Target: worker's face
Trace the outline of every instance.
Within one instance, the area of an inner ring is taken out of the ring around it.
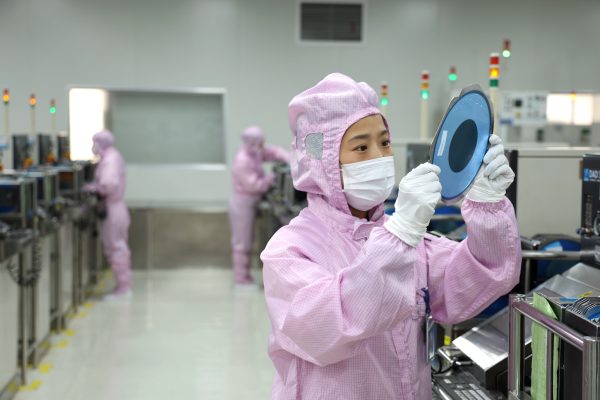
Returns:
[[[347,130],[342,139],[339,156],[340,164],[347,164],[369,160],[381,157],[389,156],[393,156],[389,133],[381,115],[372,115],[364,118],[355,123]]]
[[[259,141],[251,143],[247,148],[248,150],[252,155],[257,156],[261,154],[263,150],[264,146],[264,141]]]

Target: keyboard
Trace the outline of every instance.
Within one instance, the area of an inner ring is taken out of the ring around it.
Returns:
[[[467,372],[458,370],[460,371],[453,371],[447,374],[434,376],[433,381],[433,389],[437,396],[432,399],[455,400],[502,400],[506,398],[501,394],[489,391],[483,388],[473,376]]]

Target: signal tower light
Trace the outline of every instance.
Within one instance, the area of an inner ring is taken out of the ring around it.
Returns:
[[[500,57],[498,53],[491,53],[490,58],[489,80],[490,88],[497,88],[499,85],[500,70],[499,63],[499,59]]]
[[[33,109],[36,106],[37,102],[37,100],[35,94],[32,93],[30,97],[29,102],[30,105]]]
[[[511,42],[509,39],[505,39],[503,43],[503,47],[502,56],[505,58],[510,58],[511,54]]]
[[[8,89],[4,89],[3,92],[3,102],[6,107],[9,104],[10,100],[10,93]]]
[[[457,80],[456,66],[451,66],[449,72],[448,78],[450,82],[453,82]]]
[[[55,99],[51,99],[50,102],[50,114],[55,114],[56,112]]]
[[[381,84],[380,99],[380,105],[382,106],[386,106],[389,104],[388,93],[388,86],[386,82],[384,82]]]
[[[421,72],[421,96],[423,100],[427,100],[429,97],[429,73],[426,69]]]

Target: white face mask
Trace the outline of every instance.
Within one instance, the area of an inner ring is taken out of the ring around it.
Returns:
[[[393,156],[387,156],[365,161],[341,165],[344,189],[343,190],[348,204],[354,208],[361,211],[367,211],[383,203],[389,196],[395,184],[395,173],[394,160]]]

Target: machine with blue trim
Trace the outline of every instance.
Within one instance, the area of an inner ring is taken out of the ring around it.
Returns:
[[[16,316],[16,324],[7,325],[11,332],[6,332],[12,343],[1,343],[0,347],[9,349],[6,360],[2,360],[0,364],[9,363],[13,367],[18,365],[18,375],[12,382],[26,383],[26,377],[28,361],[32,354],[33,348],[30,341],[31,295],[32,284],[37,281],[40,275],[39,260],[34,244],[38,221],[37,212],[37,189],[35,180],[16,174],[4,174],[0,175],[0,264],[4,269],[0,275],[10,277],[13,282],[5,282],[6,293],[2,293],[4,307],[8,313],[2,316]]]
[[[586,155],[583,159],[580,178],[582,183],[580,238],[553,234],[538,234],[531,238],[522,238],[523,257],[524,261],[520,285],[514,291],[522,293],[552,293],[558,299],[556,304],[560,312],[555,311],[558,321],[567,327],[589,338],[596,343],[600,337],[599,307],[600,303],[600,155]],[[481,315],[486,318],[477,326],[455,339],[450,346],[442,347],[437,353],[452,365],[447,374],[434,377],[434,381],[455,383],[466,375],[477,385],[505,395],[508,385],[508,362],[509,338],[513,333],[509,329],[509,311],[507,307],[492,315]],[[558,347],[558,374],[557,379],[558,399],[582,398],[583,377],[590,372],[583,369],[590,367],[584,365],[581,351],[561,340]],[[523,367],[522,376],[526,391],[534,378],[530,373],[532,359],[531,346],[531,322],[525,322],[521,335],[525,340],[520,363]],[[598,385],[599,380],[587,384]]]
[[[31,178],[17,174],[9,174],[5,173],[0,176],[0,219],[13,227],[21,229],[33,228],[37,204],[37,188],[36,181]]]

